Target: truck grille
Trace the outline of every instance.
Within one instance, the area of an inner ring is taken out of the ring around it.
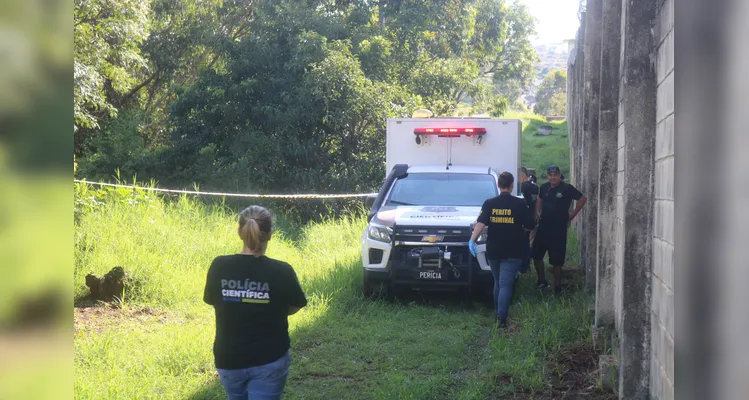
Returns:
[[[470,282],[471,272],[476,262],[470,253],[467,245],[453,245],[440,243],[466,243],[470,240],[471,231],[470,227],[458,227],[454,228],[442,227],[396,226],[393,233],[394,246],[391,253],[393,276],[396,281],[408,281],[413,279],[415,271],[432,270],[440,270],[449,282],[457,283],[461,282],[466,283]],[[426,248],[438,248],[444,251],[450,252],[450,261],[431,258],[415,258],[409,255],[412,251]],[[433,243],[422,239],[435,235],[442,239]]]
[[[453,228],[441,227],[398,226],[397,226],[394,228],[393,237],[395,242],[423,242],[424,237],[433,236],[437,236],[442,238],[441,242],[457,242],[466,243],[470,240],[471,231],[469,227],[457,227]],[[424,241],[425,245],[431,244]],[[435,241],[435,244],[440,243]]]
[[[410,251],[419,247],[420,246],[397,246],[393,248],[391,255],[391,259],[395,267],[418,268],[418,260],[409,260],[408,255]],[[467,266],[471,261],[472,257],[467,246],[447,246],[447,251],[451,252],[450,262],[453,266],[458,267]],[[433,259],[424,259],[422,262],[422,268],[437,268],[439,260]],[[447,264],[443,261],[443,267]]]

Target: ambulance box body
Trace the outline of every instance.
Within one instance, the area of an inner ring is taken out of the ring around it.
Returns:
[[[521,132],[521,120],[480,118],[404,118],[404,119],[387,119],[386,158],[386,174],[390,173],[396,164],[406,164],[410,166],[429,165],[454,165],[484,167],[492,168],[499,173],[506,171],[516,175],[521,164],[522,139]],[[433,128],[434,132],[414,133]],[[448,132],[439,132],[446,128]],[[465,133],[465,129],[474,131]]]

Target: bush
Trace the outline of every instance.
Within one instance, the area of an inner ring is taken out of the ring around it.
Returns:
[[[549,115],[566,115],[566,101],[567,97],[566,93],[555,93],[551,98],[549,102]]]
[[[139,134],[140,128],[143,124],[143,118],[139,111],[122,110],[118,117],[102,123],[102,129],[97,135],[93,137],[90,144],[95,150],[90,156],[77,159],[78,165],[75,176],[91,179],[106,179],[118,170],[125,176],[136,176],[141,167],[143,159],[147,153],[143,138]]]
[[[556,94],[566,94],[566,88],[567,76],[566,71],[559,69],[550,72],[546,75],[540,85],[536,96],[537,102],[534,108],[534,113],[541,115],[549,115],[558,110],[559,106],[559,99],[558,96],[555,104],[556,110],[552,110],[552,100]],[[562,111],[560,115],[564,115],[564,111]]]

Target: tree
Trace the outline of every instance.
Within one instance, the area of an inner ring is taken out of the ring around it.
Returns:
[[[344,19],[331,19],[321,8],[310,9],[298,4],[284,3],[256,8],[257,19],[250,27],[253,34],[225,44],[221,52],[226,55],[223,71],[205,70],[194,86],[180,96],[173,113],[175,147],[166,152],[164,160],[169,175],[162,177],[161,181],[199,181],[206,187],[226,187],[282,191],[292,186],[297,190],[371,190],[370,185],[384,175],[384,122],[388,116],[406,116],[421,105],[418,98],[400,86],[376,81],[367,77],[354,53],[350,39],[329,40],[347,27]],[[266,18],[266,14],[274,13],[276,18]]]
[[[470,101],[474,107],[501,116],[512,102],[494,92],[494,79],[522,83],[527,81],[533,54],[529,41],[534,22],[524,7],[499,0],[380,0],[376,1],[290,0],[152,0],[143,33],[128,47],[142,59],[125,67],[128,83],[119,90],[107,90],[118,76],[101,75],[100,103],[109,108],[107,113],[92,112],[90,129],[79,129],[75,139],[88,136],[77,157],[85,174],[110,176],[115,165],[141,177],[155,178],[165,185],[185,185],[195,182],[206,188],[240,190],[372,190],[384,175],[384,133],[386,117],[409,116],[414,109],[428,107],[438,115],[451,115],[462,101]],[[105,19],[92,18],[90,24],[95,30]],[[95,4],[113,5],[120,0],[96,0]],[[89,4],[79,0],[81,11]]]
[[[75,0],[74,13],[74,112],[75,124],[82,128],[97,128],[99,117],[116,115],[116,108],[109,102],[107,92],[124,93],[130,89],[135,82],[134,72],[146,63],[138,45],[148,36],[148,20],[149,2],[137,0]]]
[[[190,0],[152,0],[144,2],[135,2],[115,0],[101,0],[89,1],[77,0],[75,12],[76,23],[75,86],[76,125],[78,129],[75,135],[75,153],[79,155],[98,151],[96,135],[109,134],[104,126],[117,117],[118,111],[127,110],[127,120],[131,125],[124,132],[133,132],[143,140],[145,147],[156,147],[168,143],[167,120],[171,104],[176,100],[177,89],[192,85],[202,69],[215,65],[219,57],[213,51],[222,40],[230,40],[246,32],[246,20],[252,18],[252,1]],[[125,62],[123,54],[136,62]],[[114,126],[125,126],[116,122]],[[122,133],[116,130],[110,134]]]
[[[489,113],[491,117],[495,118],[499,118],[503,116],[507,110],[508,106],[508,100],[503,97],[494,98],[491,104]]]
[[[556,108],[552,110],[552,98],[558,94],[566,94],[566,80],[567,78],[566,71],[560,69],[549,72],[545,77],[539,87],[536,97],[537,102],[534,108],[534,113],[542,115],[549,115],[555,111],[559,111],[560,103],[559,97],[556,99],[554,104]],[[562,114],[565,112],[562,108]]]
[[[392,71],[388,75],[399,84],[424,98],[426,106],[431,108],[439,115],[451,114],[460,103],[469,98],[476,104],[486,103],[490,100],[491,90],[490,81],[481,78],[489,76],[502,66],[502,48],[506,40],[508,28],[505,19],[507,13],[501,0],[410,1],[381,1],[371,10],[372,16],[381,22],[370,27],[388,39],[391,56],[386,62]]]
[[[549,102],[549,115],[565,115],[566,109],[566,97],[567,99],[566,93],[557,93],[552,96]]]
[[[538,56],[532,46],[530,38],[536,33],[535,29],[536,19],[530,13],[525,5],[516,1],[506,9],[507,35],[497,59],[496,67],[493,72],[494,92],[507,98],[510,103],[514,103],[531,84],[536,73],[534,65],[538,60]]]

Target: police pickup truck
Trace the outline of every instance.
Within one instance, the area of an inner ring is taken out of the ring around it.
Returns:
[[[497,179],[500,172],[508,171],[516,175],[520,166],[521,148],[521,121],[515,120],[480,118],[407,118],[387,120],[387,149],[386,154],[388,175],[378,194],[367,198],[367,206],[371,207],[369,222],[362,237],[363,291],[368,295],[394,288],[427,289],[454,289],[469,291],[491,288],[491,272],[485,256],[486,231],[477,240],[479,254],[476,258],[469,253],[468,243],[484,200],[498,195]]]

